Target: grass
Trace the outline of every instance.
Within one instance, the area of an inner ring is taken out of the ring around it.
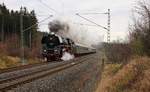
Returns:
[[[139,57],[137,58],[132,60],[126,65],[124,65],[121,69],[121,65],[115,64],[107,64],[104,69],[101,82],[98,88],[97,92],[150,92],[150,62],[150,58],[146,57]]]
[[[5,56],[1,56],[0,59],[0,69],[10,68],[11,67],[15,67],[21,65],[20,60],[18,57]]]
[[[20,58],[16,57],[8,56],[1,55],[0,58],[0,70],[3,69],[14,67],[21,66],[22,65],[21,62]],[[40,62],[38,61],[40,60],[34,60],[36,59],[32,60],[34,59],[29,59],[26,64],[32,64]]]
[[[117,73],[115,72],[119,72],[118,71],[121,67],[123,65],[119,64],[107,64],[105,67],[104,71],[105,69],[105,71],[103,75],[103,77],[112,76],[115,74]]]

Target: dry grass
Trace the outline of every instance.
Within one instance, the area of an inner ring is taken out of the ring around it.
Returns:
[[[119,70],[121,68],[121,64],[106,64],[104,68],[104,73],[103,71],[101,82],[96,92],[106,92],[105,89],[105,88],[108,84],[109,80],[110,82],[111,77],[115,75]]]
[[[8,56],[0,55],[0,70],[3,69],[14,67],[21,66],[22,65],[21,62],[20,58],[16,57]],[[40,62],[38,59],[31,59],[27,60],[26,64],[34,64]]]
[[[105,72],[103,73],[103,77],[112,76],[117,73],[120,68],[121,68],[121,64],[107,64],[105,67]]]
[[[0,59],[0,69],[10,68],[11,67],[15,67],[21,65],[20,63],[20,59],[17,57],[5,56],[1,56]]]
[[[34,64],[36,63],[43,62],[38,59],[29,59],[27,62],[27,64]]]
[[[119,66],[117,65],[113,65],[115,64],[110,65],[106,65],[106,67],[105,67],[101,82],[97,91],[98,92],[150,92],[150,76],[149,78],[150,74],[150,58],[144,57],[142,58],[137,58],[133,60],[126,65],[122,68],[121,69],[115,66]],[[117,70],[120,69],[118,72],[114,73],[112,72],[113,70]],[[110,68],[107,68],[108,67]]]

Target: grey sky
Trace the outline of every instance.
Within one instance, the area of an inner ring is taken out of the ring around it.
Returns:
[[[53,19],[58,18],[64,18],[64,17],[72,22],[82,23],[87,24],[92,24],[86,21],[75,15],[75,13],[85,13],[102,12],[106,12],[109,7],[111,10],[111,39],[114,40],[119,39],[117,38],[125,39],[125,37],[128,31],[128,25],[131,19],[131,11],[137,0],[0,0],[0,3],[4,2],[7,6],[10,9],[19,10],[20,6],[26,6],[27,8],[31,10],[34,9],[36,13],[37,14],[39,15],[38,18],[40,20],[44,19],[46,17],[50,14],[54,15],[54,17],[48,20],[40,26],[40,30],[43,31],[47,31],[48,29],[46,24]],[[106,26],[107,22],[107,16],[105,15],[82,15],[87,18],[88,18],[97,23],[101,25]],[[104,35],[104,39],[106,40],[106,32],[104,29],[97,27],[93,27],[83,26],[85,30],[86,29],[91,31],[88,31],[91,37],[94,36],[95,33],[100,35]],[[57,13],[51,10],[47,7],[40,3],[40,1],[44,2],[45,3],[51,8],[55,9],[57,12]],[[80,26],[82,25],[77,25]]]

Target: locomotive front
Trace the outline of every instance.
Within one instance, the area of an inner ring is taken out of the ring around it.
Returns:
[[[59,37],[54,34],[50,34],[48,35],[43,37],[41,42],[43,47],[42,51],[42,55],[45,61],[58,60],[59,60],[62,55],[61,45],[61,41],[60,41]]]

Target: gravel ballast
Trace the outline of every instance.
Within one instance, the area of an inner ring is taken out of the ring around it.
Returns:
[[[93,54],[82,57],[79,57],[82,59],[76,59],[73,61],[78,60],[83,60],[85,61],[68,69],[66,69],[60,72],[50,75],[34,81],[18,86],[18,87],[11,90],[8,92],[94,92],[96,88],[100,77],[101,69],[101,64],[102,66],[100,55],[99,53],[95,53],[97,54]]]

